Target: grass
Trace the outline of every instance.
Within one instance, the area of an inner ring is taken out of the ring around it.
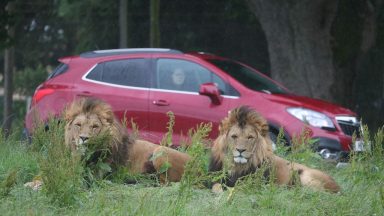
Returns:
[[[59,124],[53,123],[50,132],[39,131],[31,145],[21,142],[17,135],[11,136],[6,140],[0,132],[0,209],[1,215],[252,215],[384,215],[384,128],[380,129],[370,137],[365,137],[366,141],[370,142],[371,152],[353,155],[349,166],[339,169],[335,169],[335,163],[323,161],[307,147],[292,148],[288,153],[283,149],[278,149],[278,153],[289,159],[323,170],[332,175],[342,188],[342,192],[338,194],[316,191],[301,187],[286,188],[272,184],[259,184],[251,179],[246,180],[240,184],[219,194],[214,194],[201,183],[212,177],[206,173],[207,160],[206,149],[202,141],[210,127],[209,125],[200,125],[190,133],[190,146],[184,150],[193,157],[192,162],[188,164],[186,174],[180,183],[171,183],[166,186],[159,186],[154,179],[140,179],[138,184],[124,184],[119,181],[101,179],[95,180],[95,184],[84,184],[84,168],[82,163],[73,159],[63,147],[63,130]],[[31,180],[36,176],[41,176],[46,184],[42,191],[34,191],[22,185],[26,182]]]

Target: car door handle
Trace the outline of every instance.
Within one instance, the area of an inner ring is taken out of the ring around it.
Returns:
[[[168,101],[164,100],[154,100],[153,103],[154,105],[161,106],[169,106],[170,105]]]

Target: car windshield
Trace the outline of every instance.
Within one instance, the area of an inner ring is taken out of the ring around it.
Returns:
[[[287,91],[283,88],[270,80],[261,75],[247,67],[235,62],[227,60],[219,60],[215,59],[213,60],[209,60],[210,62],[225,72],[245,86],[253,90],[267,92],[265,93],[283,94],[287,94]]]

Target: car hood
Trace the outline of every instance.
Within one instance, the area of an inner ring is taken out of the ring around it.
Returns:
[[[329,116],[344,115],[349,115],[356,116],[356,114],[350,110],[348,109],[332,103],[317,99],[301,96],[290,94],[264,94],[264,98],[272,102],[278,103],[284,105],[288,108],[289,107],[300,107],[314,110],[320,112],[321,112]]]

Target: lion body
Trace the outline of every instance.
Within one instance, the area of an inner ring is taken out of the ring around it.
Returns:
[[[180,180],[183,174],[185,165],[190,158],[187,154],[183,153],[171,148],[160,146],[144,140],[136,140],[133,144],[129,150],[128,161],[127,165],[132,173],[149,173],[151,172],[150,168],[153,166],[154,170],[157,172],[161,171],[162,166],[166,166],[166,162],[170,164],[170,167],[165,174],[160,174],[160,179],[162,183],[167,181],[176,182]],[[150,158],[152,158],[150,162],[149,161]],[[150,163],[150,165],[147,164]]]
[[[157,145],[147,141],[132,138],[128,133],[125,127],[122,126],[115,117],[110,106],[106,103],[100,100],[91,98],[84,98],[73,102],[66,110],[64,115],[66,120],[65,133],[65,143],[74,151],[78,150],[82,151],[86,151],[87,147],[87,142],[91,139],[100,135],[105,135],[109,136],[103,146],[110,150],[110,156],[105,161],[114,166],[126,166],[132,174],[145,173],[159,173],[162,184],[168,181],[179,181],[184,173],[184,166],[190,158],[187,154],[167,147]],[[160,173],[161,168],[166,165],[168,166],[165,172]]]
[[[289,185],[298,184],[309,187],[334,192],[338,192],[340,188],[333,178],[319,170],[310,168],[304,165],[297,163],[288,161],[274,154],[272,150],[272,145],[268,133],[268,125],[265,119],[256,112],[245,106],[232,110],[226,118],[221,122],[220,129],[220,134],[214,142],[211,155],[210,171],[217,171],[225,169],[229,171],[229,176],[226,182],[227,186],[234,186],[238,179],[246,175],[256,172],[257,169],[264,165],[267,165],[267,171],[263,174],[267,177],[273,177],[275,182],[280,185]]]

